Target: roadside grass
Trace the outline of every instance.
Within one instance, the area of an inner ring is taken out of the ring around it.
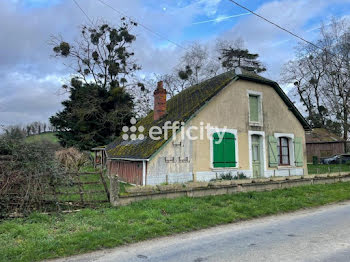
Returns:
[[[323,174],[327,173],[344,172],[350,171],[350,165],[346,164],[332,164],[328,165],[324,164],[318,164],[316,165],[312,164],[308,164],[308,173],[311,174]]]
[[[56,144],[59,144],[58,139],[55,132],[44,132],[46,133],[36,134],[38,135],[33,135],[26,137],[26,141],[29,143],[33,143],[45,140],[52,142]]]
[[[10,220],[0,223],[0,261],[34,261],[77,254],[104,248],[110,248],[125,244],[177,233],[186,232],[258,217],[292,211],[350,199],[350,182],[325,185],[314,185],[283,189],[266,192],[250,192],[231,195],[212,196],[199,198],[191,198],[183,197],[175,199],[146,200],[123,207],[113,208],[85,209],[76,213],[48,215],[34,213],[26,218]]]

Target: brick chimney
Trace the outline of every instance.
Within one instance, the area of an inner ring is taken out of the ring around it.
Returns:
[[[163,81],[159,81],[157,85],[157,88],[154,92],[154,120],[156,121],[163,117],[166,113],[166,91],[163,87]]]

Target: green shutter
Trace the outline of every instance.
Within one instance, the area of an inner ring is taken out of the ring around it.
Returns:
[[[223,167],[225,166],[224,153],[224,144],[222,140],[220,144],[216,143],[220,140],[219,137],[218,133],[214,133],[213,136],[213,166],[216,167]]]
[[[269,136],[268,140],[269,152],[269,167],[277,167],[278,165],[278,160],[277,143],[277,139],[273,136]]]
[[[213,136],[213,166],[216,167],[235,167],[236,165],[235,139],[235,136],[231,133],[225,133],[223,138],[220,144],[216,144],[220,139],[218,133],[214,133]]]
[[[234,134],[230,133],[225,133],[224,136],[224,151],[225,167],[236,167],[235,145],[235,138]]]
[[[303,149],[302,138],[298,137],[297,136],[294,140],[294,145],[295,161],[295,165],[298,167],[302,167],[303,165]]]
[[[255,122],[259,122],[259,97],[257,96],[250,95],[249,97],[250,115],[250,121]]]

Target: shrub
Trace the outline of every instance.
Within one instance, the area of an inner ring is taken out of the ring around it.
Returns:
[[[47,200],[47,193],[56,182],[63,179],[63,171],[58,164],[54,157],[54,153],[58,146],[48,141],[43,141],[35,143],[26,143],[24,139],[17,138],[13,139],[9,134],[5,134],[0,137],[0,144],[2,149],[2,153],[6,152],[10,157],[4,162],[0,163],[0,218],[14,212],[27,213],[31,210],[36,209],[40,209]]]
[[[245,179],[248,177],[242,172],[237,172],[237,175],[232,176],[231,172],[229,173],[224,173],[220,174],[220,178],[218,179],[212,179],[209,181],[224,180],[232,180]]]
[[[237,180],[240,179],[247,179],[247,176],[242,172],[237,172],[237,173],[236,177],[235,175],[233,179]]]
[[[77,172],[79,171],[81,167],[85,165],[89,160],[89,155],[81,152],[75,148],[71,147],[72,148],[64,149],[60,150],[55,153],[55,156],[58,162],[64,167],[66,171]]]
[[[220,176],[222,180],[232,180],[233,178],[232,174],[231,173],[227,173],[225,174],[221,174]]]

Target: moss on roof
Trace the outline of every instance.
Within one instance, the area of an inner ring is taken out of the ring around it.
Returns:
[[[329,143],[340,142],[344,142],[344,139],[335,134],[334,134],[330,132],[324,128],[314,128],[312,131],[312,132],[306,134],[306,143]]]
[[[243,79],[269,85],[273,87],[285,102],[302,124],[306,130],[309,128],[308,124],[293,104],[284,93],[277,83],[248,71],[243,70],[242,74],[237,75],[232,71],[216,76],[201,83],[190,87],[181,92],[167,101],[167,114],[158,121],[153,121],[153,111],[137,123],[135,127],[143,126],[144,130],[143,134],[148,134],[149,129],[153,126],[157,126],[162,127],[167,120],[173,122],[175,121],[186,122],[205,104],[233,80]],[[146,136],[143,140],[125,141],[120,137],[106,147],[106,150],[108,158],[148,159],[161,148],[162,145],[166,143],[166,139],[161,139],[157,141],[153,140]],[[171,137],[171,133],[169,130],[168,137]]]

